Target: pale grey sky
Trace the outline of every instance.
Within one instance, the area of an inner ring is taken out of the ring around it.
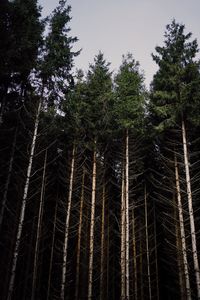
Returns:
[[[163,43],[165,27],[174,18],[179,22],[185,24],[186,32],[192,31],[194,40],[196,37],[200,48],[200,0],[68,0],[68,4],[72,6],[70,27],[72,36],[77,36],[79,40],[74,49],[83,49],[81,53],[75,60],[75,67],[87,71],[89,63],[92,63],[95,55],[101,50],[104,54],[107,61],[111,62],[111,70],[117,71],[121,63],[122,55],[128,52],[133,53],[135,59],[139,61],[142,70],[144,70],[146,80],[145,81],[148,89],[150,83],[157,68],[151,57],[151,53],[155,51],[155,46]],[[59,1],[57,0],[38,0],[42,7],[45,15],[51,12],[55,8]]]

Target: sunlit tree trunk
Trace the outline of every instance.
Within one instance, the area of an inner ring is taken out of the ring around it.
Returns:
[[[74,176],[74,172],[75,154],[75,146],[73,146],[71,163],[70,174],[69,190],[68,197],[67,205],[68,205],[67,209],[65,227],[65,234],[63,250],[63,254],[62,273],[61,292],[61,299],[63,300],[65,299],[65,295],[66,277],[67,263],[68,247],[69,229],[69,224],[71,212],[72,200],[73,184]]]
[[[198,299],[200,299],[200,276],[199,263],[197,253],[196,234],[195,227],[194,216],[192,198],[191,185],[190,174],[188,156],[187,142],[185,126],[184,120],[182,120],[182,135],[183,143],[184,159],[186,178],[187,191],[188,203],[189,214],[190,224],[191,234],[192,246],[192,250],[194,267],[196,280],[196,284]]]
[[[37,225],[36,242],[34,252],[33,272],[32,287],[32,289],[31,300],[34,300],[35,298],[36,284],[37,270],[38,264],[39,246],[40,239],[41,233],[41,229],[43,212],[43,208],[45,189],[46,170],[47,158],[47,149],[45,152],[44,164],[43,168],[42,185],[41,189],[39,206],[38,219]]]
[[[0,214],[0,230],[2,225],[4,215],[5,207],[6,209],[7,200],[7,196],[10,183],[10,181],[12,173],[14,157],[15,150],[16,146],[17,134],[18,127],[17,129],[16,127],[14,137],[12,145],[11,155],[9,163],[8,171],[8,175],[6,180],[5,187],[3,195],[2,204]]]
[[[105,181],[103,184],[102,202],[102,212],[101,217],[102,215],[101,226],[101,257],[100,278],[100,300],[104,300],[103,296],[104,294],[104,258],[105,250],[104,252],[105,246],[105,201],[106,197],[105,192]]]
[[[79,294],[79,287],[80,269],[80,263],[81,245],[81,235],[82,231],[83,215],[83,206],[84,202],[85,182],[85,169],[83,170],[82,179],[81,191],[80,206],[79,224],[78,231],[78,236],[77,249],[77,253],[76,270],[76,282],[75,295],[75,299],[78,300]]]
[[[137,270],[137,260],[136,243],[136,237],[135,222],[135,218],[134,209],[133,207],[132,214],[132,224],[133,240],[133,266],[134,282],[134,300],[137,300],[138,298],[138,291],[136,290],[138,290],[137,286],[138,288]]]
[[[125,283],[125,252],[126,254],[125,247],[125,204],[126,206],[125,199],[125,180],[124,167],[122,164],[122,177],[121,196],[121,299],[124,300],[125,298],[125,290],[126,292]]]
[[[39,101],[35,122],[33,137],[31,147],[28,166],[25,185],[23,195],[22,205],[20,213],[19,222],[17,231],[17,235],[15,245],[12,264],[11,269],[11,275],[9,284],[7,300],[11,300],[14,288],[14,284],[16,272],[17,263],[19,254],[19,249],[23,227],[27,200],[30,178],[32,167],[33,158],[34,154],[37,136],[39,123],[39,118],[41,109],[42,101],[42,100]]]
[[[125,172],[125,186],[126,184],[125,192],[126,198],[125,196],[126,206],[126,218],[125,222],[126,228],[126,266],[126,299],[128,300],[129,298],[129,135],[128,130],[127,128],[126,135],[126,153]]]
[[[186,241],[184,224],[183,213],[182,202],[181,197],[181,193],[179,175],[178,166],[176,154],[175,155],[175,173],[176,185],[176,189],[178,204],[178,211],[180,228],[181,242],[181,250],[183,257],[184,270],[185,284],[186,288],[187,300],[191,300],[191,293],[189,277],[189,270],[188,265],[187,254]]]
[[[140,223],[139,237],[140,245],[140,254],[139,259],[140,265],[139,263],[140,269],[139,267],[140,271],[140,299],[143,300],[144,298],[144,286],[143,269],[143,243],[142,226],[143,226],[141,222]]]
[[[152,296],[151,281],[150,264],[150,259],[149,246],[149,242],[148,225],[148,214],[147,201],[147,197],[146,186],[145,184],[144,191],[145,208],[145,226],[146,242],[146,247],[147,263],[147,270],[148,280],[148,284],[149,300],[153,299],[152,298]]]
[[[94,144],[94,148],[95,147],[93,154],[93,162],[92,181],[92,188],[91,207],[90,227],[90,234],[89,253],[89,263],[88,282],[88,300],[90,300],[92,299],[92,295],[93,277],[93,267],[94,247],[94,232],[95,214],[96,194],[96,140]]]
[[[155,254],[155,264],[156,280],[156,292],[157,300],[159,300],[160,296],[159,298],[159,281],[158,264],[158,255],[157,246],[158,248],[157,241],[157,232],[156,219],[156,215],[155,202],[153,203],[154,217],[154,238]]]

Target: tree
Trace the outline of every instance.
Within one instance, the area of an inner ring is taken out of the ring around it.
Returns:
[[[33,161],[38,132],[41,111],[44,104],[44,98],[47,88],[48,92],[48,101],[53,91],[55,97],[56,94],[58,99],[58,94],[63,92],[64,88],[63,86],[65,81],[65,90],[71,83],[71,79],[72,77],[70,71],[75,53],[71,53],[71,45],[77,38],[72,38],[67,35],[69,31],[67,24],[70,20],[69,14],[70,10],[70,7],[65,8],[66,1],[60,1],[58,6],[54,11],[50,19],[50,29],[45,41],[42,55],[38,62],[36,70],[40,70],[37,75],[41,81],[41,85],[38,89],[40,94],[38,96],[38,103],[34,126],[34,131],[31,146],[27,171],[26,180],[24,188],[23,197],[19,220],[12,264],[8,295],[8,299],[11,299],[13,293],[19,249],[24,222],[28,194]],[[60,41],[59,47],[65,47],[62,53],[57,49],[58,43]],[[58,82],[58,77],[60,82],[57,88],[56,84]]]
[[[189,161],[187,133],[188,133],[191,125],[197,126],[200,123],[193,111],[198,111],[199,107],[199,87],[200,81],[199,66],[199,62],[195,60],[198,49],[197,40],[190,41],[191,33],[185,34],[184,31],[185,26],[173,20],[171,24],[167,25],[165,35],[164,47],[156,47],[157,54],[153,56],[154,61],[158,64],[159,68],[158,72],[155,75],[151,86],[152,92],[151,103],[150,105],[154,124],[159,132],[166,132],[171,129],[181,127],[182,142],[184,162],[187,198],[188,200],[188,209],[192,242],[192,246],[193,260],[196,279],[196,284],[198,299],[200,298],[200,286],[199,263],[197,255],[196,233],[195,226],[194,214],[192,196],[190,172]]]
[[[115,96],[114,111],[116,123],[116,127],[120,129],[124,137],[125,149],[122,155],[122,162],[121,164],[122,168],[121,172],[122,176],[121,201],[121,299],[129,299],[130,295],[129,291],[130,287],[129,270],[130,272],[129,260],[130,262],[129,248],[130,239],[129,235],[130,230],[129,226],[130,220],[129,216],[130,204],[129,174],[130,172],[130,133],[133,132],[137,140],[137,135],[143,127],[144,113],[144,103],[145,97],[143,81],[143,76],[140,72],[139,67],[139,63],[134,60],[132,55],[128,53],[127,57],[123,56],[122,64],[118,73],[115,78]]]

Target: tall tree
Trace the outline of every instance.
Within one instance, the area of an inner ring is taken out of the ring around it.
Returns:
[[[197,253],[197,247],[194,214],[192,195],[188,148],[188,139],[187,132],[189,135],[190,126],[198,125],[199,121],[194,112],[199,110],[199,89],[200,85],[199,62],[195,60],[198,50],[197,40],[190,41],[191,33],[185,34],[184,32],[185,26],[173,20],[171,24],[167,25],[165,34],[164,47],[156,47],[157,54],[153,56],[154,61],[158,64],[159,68],[158,72],[155,75],[152,84],[152,98],[151,102],[154,119],[154,123],[160,131],[180,127],[181,129],[185,173],[186,177],[186,190],[188,202],[188,207],[192,244],[192,249],[193,259],[196,281],[196,285],[198,300],[200,297],[200,282],[199,263]]]
[[[38,72],[36,77],[41,81],[41,85],[38,89],[40,94],[39,95],[37,110],[35,119],[34,130],[31,146],[24,190],[23,197],[18,226],[12,265],[11,268],[11,274],[8,295],[8,299],[11,299],[13,293],[16,270],[19,253],[19,249],[24,222],[26,208],[31,174],[34,155],[38,132],[41,109],[44,107],[46,94],[48,94],[48,102],[53,92],[55,100],[59,101],[59,95],[71,84],[72,76],[70,72],[72,67],[73,59],[76,54],[71,51],[71,45],[76,39],[68,36],[69,29],[68,24],[70,20],[69,14],[70,10],[70,6],[65,7],[66,5],[66,1],[60,1],[58,7],[53,12],[50,18],[50,25],[49,32],[44,42],[44,47],[40,55],[36,69]]]
[[[129,299],[130,295],[130,268],[129,264],[130,258],[129,251],[130,243],[129,239],[130,225],[129,227],[130,220],[129,216],[130,204],[129,173],[130,175],[130,132],[138,133],[142,127],[144,115],[144,103],[145,97],[143,81],[143,76],[139,69],[139,63],[135,61],[132,55],[128,54],[127,56],[123,56],[123,61],[119,71],[115,78],[115,95],[114,112],[117,125],[124,137],[124,153],[122,154],[123,160],[121,164],[122,166],[122,172],[121,209],[121,299]]]

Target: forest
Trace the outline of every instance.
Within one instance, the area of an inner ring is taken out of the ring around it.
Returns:
[[[155,47],[152,59],[158,68],[148,90],[144,84],[145,76],[136,58],[130,53],[124,54],[118,71],[113,73],[108,62],[100,50],[85,72],[79,69],[75,71],[77,56],[82,52],[73,50],[78,38],[70,35],[71,6],[65,0],[61,0],[49,16],[44,18],[37,0],[1,0],[0,5],[0,236],[0,300],[76,300],[81,299],[118,300],[200,300],[200,135],[200,65],[197,40],[186,30],[185,25],[173,19],[166,27],[163,37],[163,45]]]

